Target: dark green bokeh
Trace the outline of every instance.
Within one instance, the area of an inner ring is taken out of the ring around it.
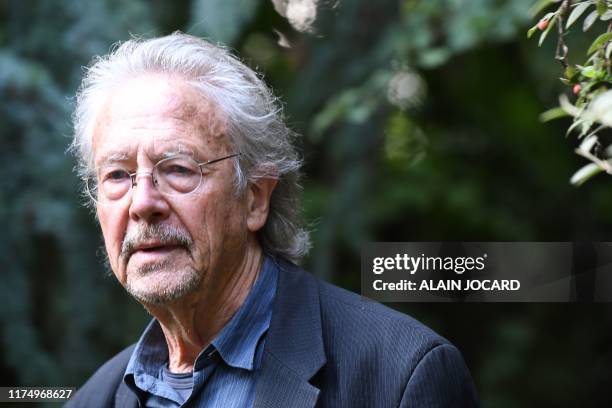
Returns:
[[[333,9],[328,1],[319,11],[314,34],[298,34],[268,1],[249,1],[41,0],[29,3],[15,0],[0,2],[0,225],[1,309],[1,385],[79,385],[106,359],[138,338],[148,316],[103,269],[100,234],[92,214],[79,205],[78,183],[71,171],[75,161],[64,153],[71,137],[70,118],[73,97],[82,71],[93,55],[106,53],[113,42],[135,35],[153,36],[180,30],[228,42],[250,65],[259,69],[285,103],[289,123],[304,136],[300,147],[306,159],[304,209],[313,230],[314,249],[303,264],[316,275],[358,292],[360,247],[367,241],[529,241],[612,240],[612,179],[601,176],[577,190],[567,180],[582,162],[572,154],[572,142],[563,138],[567,123],[539,124],[538,113],[555,105],[560,88],[552,38],[540,49],[525,37],[532,0],[504,1],[342,1]],[[605,386],[612,375],[612,315],[609,305],[549,304],[393,304],[418,318],[455,343],[463,351],[486,407],[605,406],[611,399]],[[402,77],[422,90],[411,98],[389,84],[402,84]],[[274,29],[285,34],[293,47],[280,48]],[[389,93],[401,95],[390,102]]]

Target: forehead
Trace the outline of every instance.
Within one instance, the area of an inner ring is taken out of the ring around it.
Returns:
[[[93,142],[94,157],[97,163],[118,156],[136,157],[142,151],[148,155],[158,155],[170,150],[205,155],[225,151],[229,148],[224,121],[216,107],[183,79],[161,75],[148,75],[127,80],[114,87],[106,98],[94,125]]]

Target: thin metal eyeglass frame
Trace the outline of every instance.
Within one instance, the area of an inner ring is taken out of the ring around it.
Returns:
[[[203,176],[203,166],[209,165],[241,155],[241,153],[235,153],[220,158],[208,160],[200,163],[196,163],[200,170],[200,180],[198,184],[191,192],[185,193],[179,193],[175,194],[167,193],[158,190],[162,195],[178,196],[182,196],[191,194],[198,189],[202,182]],[[150,175],[154,186],[158,186],[158,183],[153,176],[153,171],[147,172],[138,172],[130,173],[126,171],[131,181],[130,189],[120,198],[116,200],[104,200],[110,202],[118,201],[125,197],[133,188],[137,186],[137,175]],[[92,178],[97,178],[97,176],[83,177],[88,195],[96,202],[99,203],[100,201],[94,197],[94,195],[89,187],[88,181]],[[153,167],[154,170],[160,163],[176,158],[178,156],[172,156],[158,161]]]

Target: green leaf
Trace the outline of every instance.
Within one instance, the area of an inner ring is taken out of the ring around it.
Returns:
[[[604,0],[598,0],[596,4],[597,4],[597,10],[596,10],[599,16],[602,16],[607,10],[606,1]]]
[[[570,14],[567,21],[566,25],[566,29],[570,27],[589,7],[591,3],[587,1],[586,1],[576,5]]]
[[[611,19],[612,19],[612,10],[609,10],[605,12],[600,18],[601,21],[607,21]]]
[[[543,10],[555,1],[553,0],[538,0],[529,10],[529,14],[534,17],[536,16]]]
[[[583,87],[583,91],[587,93],[590,93],[592,88],[597,86],[600,85],[599,83],[595,82],[587,82]],[[595,92],[592,96],[591,94],[592,97],[595,96]]]
[[[538,30],[538,24],[536,24],[528,30],[527,34],[527,38],[531,38],[536,31]]]
[[[599,72],[594,66],[590,65],[588,67],[584,67],[580,72],[581,73],[583,77],[590,78],[594,78],[598,76]]]
[[[612,32],[610,33],[604,33],[598,36],[593,42],[590,46],[587,52],[587,55],[589,55],[596,51],[606,42],[612,39]]]
[[[556,16],[550,20],[548,25],[547,27],[542,33],[539,40],[538,45],[539,46],[541,46],[551,29],[553,28],[555,24],[557,19]]]
[[[567,136],[574,130],[585,122],[585,120],[580,119],[576,119],[568,129],[566,132],[566,136]]]
[[[585,153],[590,153],[593,148],[598,142],[598,137],[595,135],[590,135],[585,138],[580,145],[577,150],[578,150]]]
[[[607,45],[605,53],[605,58],[608,59],[609,59],[611,54],[612,54],[612,42],[611,42]]]
[[[580,128],[581,126],[580,132],[578,136],[578,139],[581,139],[591,131],[592,125],[592,120],[588,119],[587,119],[582,123],[581,124]]]
[[[572,80],[575,76],[577,72],[576,68],[572,65],[568,65],[568,66],[565,70],[565,78],[569,79],[567,80]]]
[[[449,48],[443,47],[437,47],[435,48],[430,48],[423,51],[419,57],[418,65],[423,67],[429,69],[437,67],[443,65],[451,56],[451,52]]]
[[[585,65],[595,65],[596,61],[601,59],[597,53],[593,53],[587,60],[585,63]]]
[[[597,174],[604,170],[598,165],[594,163],[589,163],[580,169],[571,177],[570,182],[572,185],[579,186]]]
[[[419,162],[426,155],[428,142],[427,138],[423,131],[408,117],[399,113],[391,114],[388,119],[385,134],[384,151],[388,160],[404,167],[409,167]]]
[[[586,31],[592,26],[599,16],[597,10],[594,10],[586,17],[583,23],[583,31]]]
[[[556,107],[548,110],[540,114],[539,118],[541,122],[546,122],[560,118],[570,116],[565,110],[560,107]]]
[[[561,94],[559,98],[559,103],[561,108],[570,115],[575,117],[579,116],[582,112],[581,109],[578,108],[571,103],[568,98],[566,94]],[[580,119],[576,119],[574,123]],[[569,129],[568,132],[569,134]]]
[[[357,89],[348,89],[328,101],[323,108],[314,118],[312,122],[312,127],[311,136],[313,141],[318,141],[322,135],[328,128],[337,123],[345,120],[350,111],[358,102],[362,96]]]

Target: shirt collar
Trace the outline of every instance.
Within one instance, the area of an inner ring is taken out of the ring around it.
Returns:
[[[276,291],[278,276],[278,267],[270,257],[265,256],[263,264],[255,283],[246,299],[238,310],[222,330],[213,340],[198,356],[193,367],[196,371],[205,365],[205,360],[210,358],[211,347],[217,350],[223,360],[227,365],[252,371],[255,364],[255,355],[258,343],[269,327],[272,314],[272,307]],[[144,376],[156,377],[160,367],[168,362],[168,349],[162,329],[157,319],[152,319],[139,340],[129,361],[126,369],[125,376],[131,375],[135,377]]]
[[[225,363],[233,367],[246,369],[252,371],[254,367],[254,363],[257,344],[269,327],[272,314],[272,308],[277,286],[278,268],[270,258],[266,256],[259,275],[252,289],[243,304],[229,322],[211,343],[218,351]],[[202,352],[196,362],[201,358]]]
[[[155,378],[160,367],[168,361],[168,350],[164,335],[160,325],[156,319],[152,319],[146,328],[138,342],[132,354],[127,366],[125,375],[132,374],[136,377],[144,375]]]

